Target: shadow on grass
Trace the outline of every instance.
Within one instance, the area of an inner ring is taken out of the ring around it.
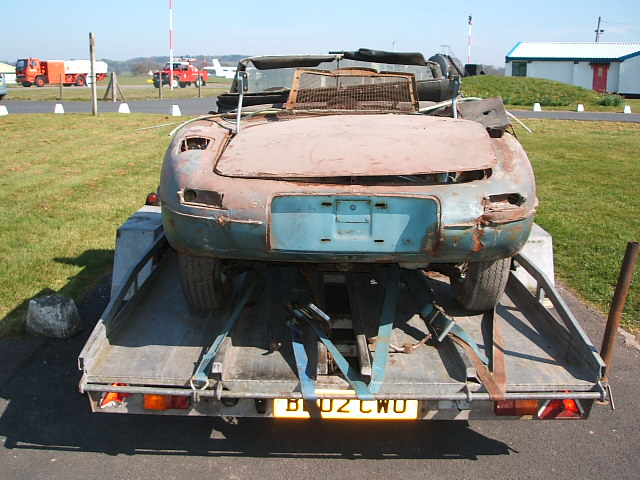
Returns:
[[[27,312],[30,300],[47,295],[57,295],[73,299],[77,303],[89,292],[94,289],[110,271],[113,261],[114,251],[110,249],[87,250],[76,258],[54,258],[55,262],[82,268],[75,276],[69,278],[66,284],[58,291],[48,288],[43,289],[31,297],[25,299],[0,320],[0,341],[12,338],[21,337],[28,335],[25,329]]]

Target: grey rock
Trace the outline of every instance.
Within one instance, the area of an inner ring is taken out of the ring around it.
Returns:
[[[72,299],[51,295],[47,295],[30,300],[27,316],[26,327],[27,331],[33,334],[66,339],[76,334],[82,330],[82,327],[78,311],[74,302]]]

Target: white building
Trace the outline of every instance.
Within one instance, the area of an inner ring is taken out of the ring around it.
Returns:
[[[6,74],[5,75],[5,79],[7,84],[12,83],[17,83],[15,82],[16,76],[16,71],[15,66],[10,65],[2,62],[0,62],[0,73]]]
[[[640,95],[640,43],[618,43],[596,42],[584,43],[562,42],[519,42],[505,57],[505,75],[544,78],[595,90],[599,92],[610,92],[636,96]]]

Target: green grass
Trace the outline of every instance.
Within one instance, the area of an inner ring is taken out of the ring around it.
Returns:
[[[119,76],[118,82],[127,101],[142,100],[153,100],[159,98],[159,90],[153,86],[150,76]],[[27,88],[20,85],[10,85],[6,100],[27,100],[60,101],[60,89],[58,85],[40,88],[33,86]],[[231,81],[227,79],[216,78],[210,80],[202,89],[202,97],[214,97],[229,90]],[[62,101],[91,101],[91,88],[71,86],[63,88]],[[178,88],[171,90],[166,86],[163,90],[163,98],[198,98],[198,89],[192,85],[185,88]],[[97,90],[97,97],[99,101],[103,100],[110,79],[98,83]],[[110,93],[108,100],[112,99]],[[117,100],[121,100],[120,95]]]
[[[28,299],[51,292],[78,299],[93,288],[111,268],[116,229],[143,203],[146,194],[157,187],[162,158],[169,141],[167,134],[173,126],[135,132],[139,128],[176,121],[170,116],[130,114],[75,115],[35,114],[0,116],[0,127],[4,134],[0,170],[0,338],[22,334]],[[537,176],[540,204],[537,222],[553,235],[557,276],[603,312],[607,312],[627,242],[640,240],[640,209],[638,155],[640,148],[640,124],[526,120],[534,134],[518,130],[521,141],[529,153]],[[640,275],[636,272],[623,321],[626,327],[640,329]]]
[[[637,192],[640,184],[640,165],[638,154],[640,150],[640,125],[633,123],[612,123],[557,121],[544,121],[528,119],[526,123],[535,133],[529,134],[519,128],[519,137],[531,160],[535,171],[540,204],[536,221],[553,236],[556,276],[603,312],[608,311],[626,247],[629,241],[640,241],[640,196]],[[640,263],[628,298],[623,320],[624,324],[633,330],[640,330]]]
[[[587,111],[606,111],[621,112],[625,104],[631,106],[633,112],[640,112],[640,100],[623,99],[617,96],[599,94],[591,90],[550,80],[535,78],[517,77],[483,76],[465,77],[462,82],[462,89],[465,96],[475,96],[485,98],[501,96],[505,104],[510,108],[532,107],[535,102],[550,110],[575,110],[578,104],[583,104]]]
[[[65,114],[61,115],[12,115],[0,118],[0,125],[4,138],[2,147],[3,161],[0,165],[0,316],[0,338],[22,333],[27,303],[30,298],[52,292],[76,299],[92,288],[111,269],[116,228],[133,212],[143,204],[147,193],[157,188],[161,160],[168,143],[167,133],[172,127],[136,132],[137,128],[175,121],[173,117],[134,114],[123,116],[105,114],[98,116]]]

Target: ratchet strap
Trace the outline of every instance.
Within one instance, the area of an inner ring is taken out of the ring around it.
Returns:
[[[301,328],[300,323],[304,322],[311,327],[314,332],[327,348],[333,357],[335,363],[360,400],[374,400],[373,395],[365,383],[357,379],[357,374],[344,357],[318,324],[318,319],[327,322],[330,318],[311,303],[308,308],[301,307],[290,300],[289,295],[291,291],[286,280],[278,267],[273,267],[268,270],[282,300],[287,307],[293,318],[288,321],[288,325],[292,333],[293,348],[303,401],[314,400],[318,397],[315,392],[315,381],[309,373],[309,361],[301,337]]]
[[[251,280],[249,284],[245,286],[243,293],[223,327],[211,346],[203,356],[197,367],[195,372],[190,381],[191,387],[195,389],[198,388],[204,389],[208,387],[209,383],[209,374],[211,369],[211,365],[224,340],[227,336],[241,312],[259,280],[262,278],[262,272],[257,272]]]
[[[400,275],[400,267],[396,264],[389,266],[389,271],[378,333],[376,339],[376,346],[373,359],[371,380],[369,386],[372,393],[377,393],[380,391],[386,370],[387,363],[389,352],[389,346],[395,317]]]
[[[503,341],[499,330],[497,318],[494,307],[491,313],[492,321],[492,336],[493,340],[492,353],[492,371],[488,367],[488,362],[484,362],[482,358],[478,356],[476,350],[464,339],[460,337],[453,331],[450,336],[453,340],[464,349],[476,370],[478,377],[487,390],[492,400],[504,400],[506,391],[506,371],[504,359],[504,352]]]

